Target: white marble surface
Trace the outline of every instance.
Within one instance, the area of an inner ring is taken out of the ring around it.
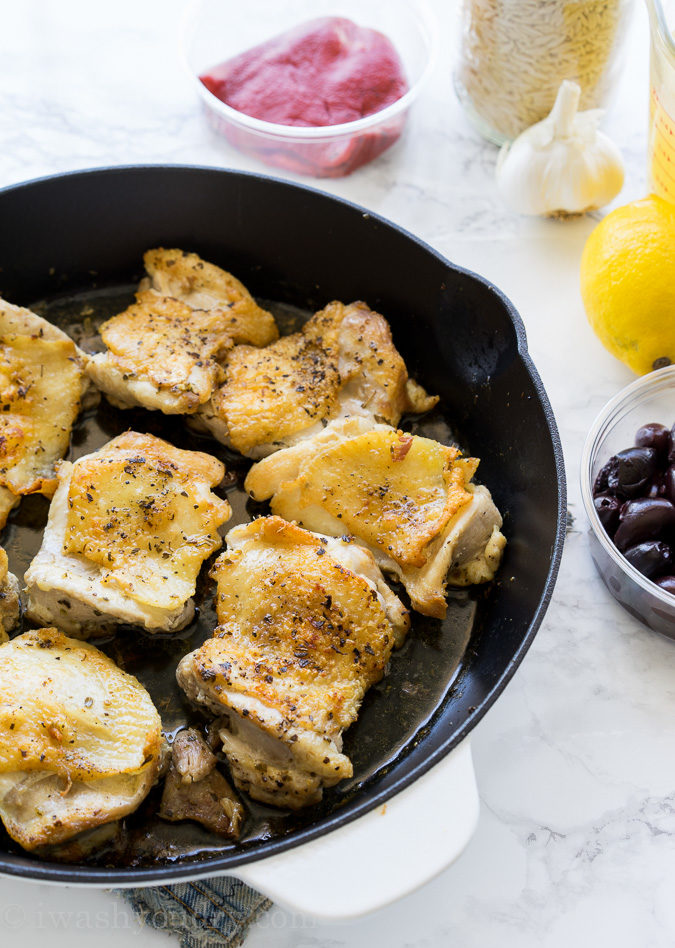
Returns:
[[[494,149],[478,139],[465,121],[451,88],[453,25],[445,0],[438,0],[443,52],[404,141],[375,163],[350,178],[318,185],[369,207],[419,234],[451,259],[488,276],[510,296],[523,316],[533,357],[549,393],[562,434],[575,524],[567,543],[554,599],[534,644],[512,684],[476,730],[473,743],[482,807],[477,833],[460,859],[432,883],[386,910],[353,922],[329,925],[274,909],[251,930],[246,948],[298,946],[459,946],[463,948],[565,948],[569,945],[670,946],[675,942],[675,644],[641,628],[610,599],[593,572],[576,478],[583,439],[597,411],[632,375],[602,349],[586,324],[578,289],[579,258],[594,219],[562,223],[521,219],[505,211],[493,186]],[[51,172],[115,163],[182,162],[265,170],[231,151],[210,133],[176,64],[175,36],[182,5],[178,0],[117,0],[113,5],[70,0],[3,3],[0,37],[0,186]],[[121,903],[105,892],[55,889],[0,880],[0,940],[5,944],[83,946],[92,943],[128,945],[170,944],[166,936],[140,928]],[[617,100],[606,124],[627,158],[627,178],[619,203],[643,195],[648,53],[645,12],[640,7],[630,36],[629,53]],[[235,20],[247,7],[233,4]]]

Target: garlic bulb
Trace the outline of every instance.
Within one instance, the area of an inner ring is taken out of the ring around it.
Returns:
[[[612,200],[622,188],[624,177],[623,161],[616,145],[604,134],[597,129],[602,110],[577,111],[581,89],[576,83],[566,80],[560,86],[554,106],[549,116],[527,129],[511,143],[504,146],[500,152],[496,171],[498,187],[507,204],[520,213],[536,215],[554,215],[577,214],[600,207]]]

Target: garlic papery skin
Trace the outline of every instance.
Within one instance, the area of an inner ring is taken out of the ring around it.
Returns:
[[[497,164],[496,174],[498,187],[506,203],[514,210],[522,214],[559,216],[584,213],[609,203],[622,189],[624,178],[624,164],[617,146],[597,128],[602,110],[577,111],[581,90],[576,83],[566,80],[561,83],[552,111],[546,118],[527,129],[512,142],[501,149]]]

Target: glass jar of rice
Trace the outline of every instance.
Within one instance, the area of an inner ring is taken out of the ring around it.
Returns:
[[[469,116],[483,136],[499,144],[514,138],[526,128],[545,117],[553,106],[560,83],[566,78],[577,82],[581,88],[580,109],[602,107],[616,78],[618,56],[627,28],[633,0],[467,0],[463,0],[460,53],[455,75],[457,93]]]

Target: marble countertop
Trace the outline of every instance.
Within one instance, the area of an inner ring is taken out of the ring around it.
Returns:
[[[587,326],[578,289],[579,260],[585,240],[600,215],[563,223],[516,217],[504,208],[494,186],[495,149],[478,138],[466,121],[451,86],[454,24],[443,0],[435,0],[441,23],[441,56],[403,140],[379,160],[346,179],[310,183],[361,204],[407,227],[455,262],[486,275],[512,299],[526,324],[530,351],[547,388],[563,437],[572,521],[554,597],[541,630],[513,682],[474,732],[473,747],[482,807],[477,832],[458,861],[430,884],[385,910],[346,924],[325,924],[274,908],[251,929],[245,948],[300,946],[371,946],[430,948],[451,943],[466,948],[565,948],[569,945],[670,946],[675,942],[675,644],[641,627],[614,603],[593,571],[578,483],[578,467],[585,434],[603,403],[633,377],[605,351]],[[109,164],[143,162],[193,163],[266,170],[231,150],[208,129],[176,61],[175,41],[182,5],[178,0],[118,0],[114,5],[68,0],[58,4],[26,0],[4,6],[0,46],[0,186],[49,173]],[[120,900],[106,892],[58,889],[3,879],[0,883],[0,940],[37,946],[48,933],[51,948],[91,944],[140,945],[170,944],[168,936],[141,928]],[[644,195],[648,41],[645,10],[637,8],[621,84],[605,125],[624,153],[628,176],[618,204]]]

